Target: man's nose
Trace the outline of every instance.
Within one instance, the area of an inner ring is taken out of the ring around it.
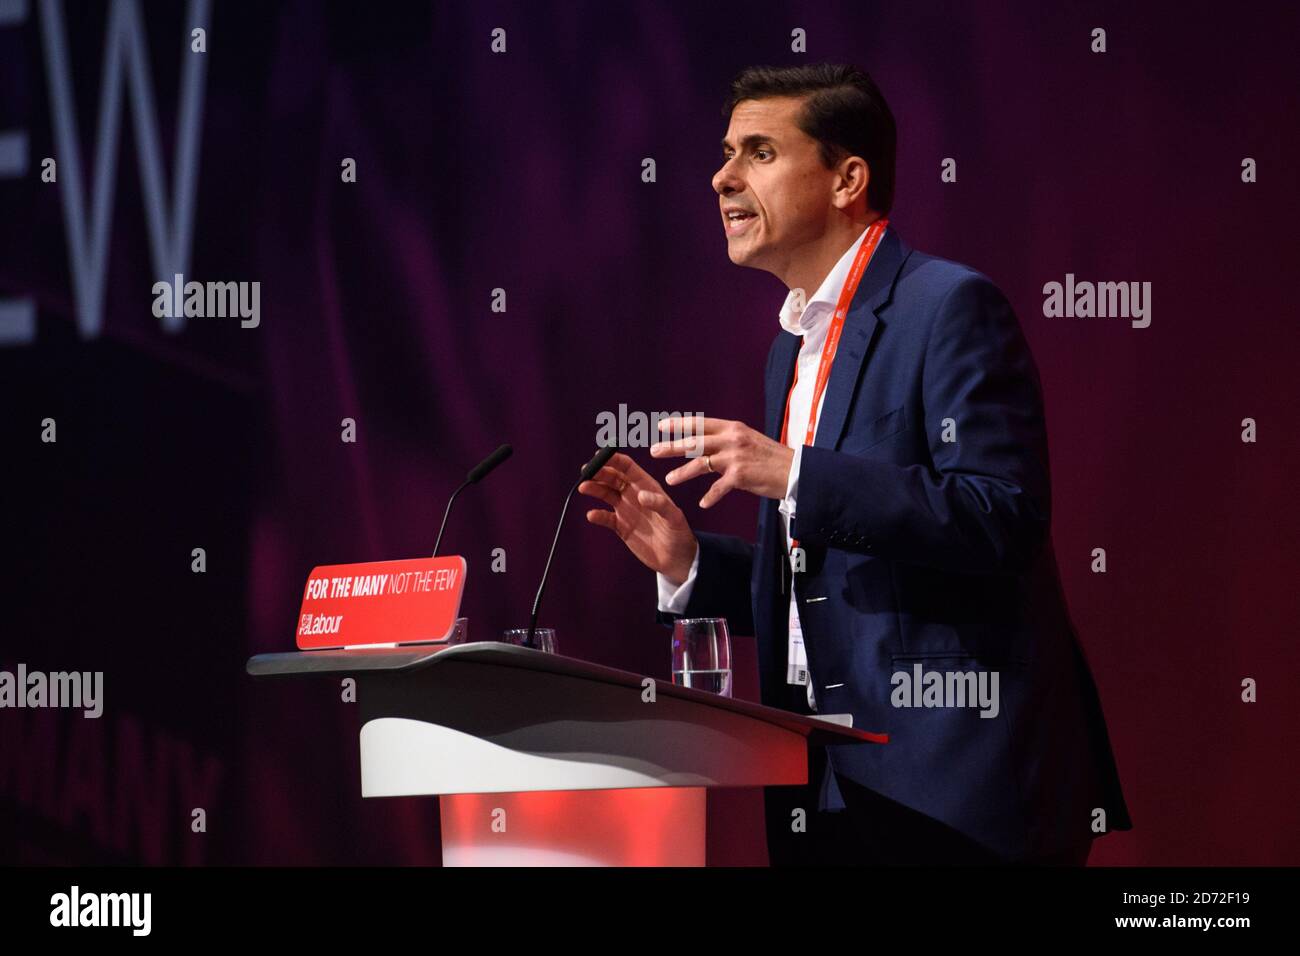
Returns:
[[[728,160],[715,174],[712,180],[712,185],[715,191],[722,196],[728,196],[744,188],[744,182],[737,173],[734,160]]]

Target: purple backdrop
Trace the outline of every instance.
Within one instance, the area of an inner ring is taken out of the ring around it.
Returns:
[[[607,409],[686,410],[759,423],[762,367],[785,291],[773,277],[729,264],[712,191],[727,80],[744,65],[844,59],[871,70],[899,118],[899,177],[893,224],[914,247],[970,264],[995,279],[1014,303],[1043,374],[1051,438],[1056,547],[1072,612],[1098,681],[1135,829],[1100,841],[1093,864],[1297,863],[1297,510],[1294,503],[1297,333],[1289,281],[1294,253],[1298,14],[1204,4],[1134,5],[478,3],[420,9],[221,2],[211,16],[190,276],[261,283],[261,326],[204,318],[168,334],[151,312],[153,281],[131,106],[123,112],[102,331],[92,338],[78,331],[63,214],[69,164],[60,156],[60,183],[41,183],[39,158],[57,155],[40,9],[0,28],[0,129],[27,130],[26,174],[0,182],[0,296],[35,298],[35,340],[0,347],[8,588],[0,605],[0,666],[105,671],[106,714],[98,722],[51,711],[0,711],[0,862],[436,862],[436,801],[360,799],[355,710],[330,683],[254,684],[241,669],[249,654],[290,649],[301,586],[312,565],[415,556],[429,552],[446,497],[470,465],[505,440],[516,457],[458,503],[444,544],[471,564],[465,610],[477,635],[524,623],[564,491],[594,447],[596,414]],[[585,523],[572,512],[544,613],[568,654],[667,678],[668,634],[653,623],[654,581],[609,534]],[[1069,273],[1081,279],[1152,282],[1152,323],[1044,317],[1042,286]],[[98,110],[107,6],[75,4],[64,16],[85,168],[102,133]],[[152,79],[169,184],[188,18],[179,4],[144,4]],[[714,802],[709,823],[733,862],[762,862],[755,795],[733,792]],[[706,515],[694,507],[703,485],[674,495],[701,528],[750,534],[755,502],[738,494]],[[208,811],[208,833],[190,833],[191,808]],[[44,417],[58,421],[57,444],[38,440]],[[191,548],[206,548],[208,572],[191,573]],[[357,183],[340,182],[342,158],[356,158]],[[957,183],[939,181],[943,158],[957,159]],[[1090,573],[1095,547],[1107,549],[1108,573]],[[1242,158],[1258,161],[1258,183],[1242,183]],[[1259,681],[1258,703],[1240,702],[1246,677]],[[806,29],[808,54],[790,52],[793,29]],[[356,444],[339,440],[343,417],[356,419]],[[1089,51],[1094,27],[1107,30],[1107,52]],[[507,53],[490,51],[493,28],[507,30]],[[491,572],[491,550],[505,548],[507,572]],[[1258,442],[1239,438],[1246,417],[1258,421]],[[490,310],[494,288],[507,290],[507,312]],[[655,158],[657,182],[641,181],[643,158]]]

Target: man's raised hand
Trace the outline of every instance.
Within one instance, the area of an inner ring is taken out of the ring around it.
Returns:
[[[737,421],[702,418],[702,433],[676,440],[658,442],[650,447],[652,457],[698,456],[664,476],[667,484],[674,485],[711,472],[720,475],[699,502],[700,508],[708,508],[735,488],[769,498],[780,499],[785,497],[794,453],[792,449]],[[698,419],[666,419],[660,422],[661,433],[673,428],[680,434],[693,428]]]
[[[587,512],[587,521],[614,531],[641,562],[678,586],[686,580],[695,557],[697,541],[682,512],[667,495],[660,484],[627,455],[617,452],[593,478],[578,485],[579,492],[599,499],[614,510],[594,509]]]

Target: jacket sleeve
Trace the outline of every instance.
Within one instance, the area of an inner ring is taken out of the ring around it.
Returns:
[[[662,625],[671,626],[678,617],[722,617],[727,619],[729,631],[734,634],[750,635],[754,633],[750,584],[754,546],[738,537],[699,532],[695,535],[699,544],[699,565],[695,583],[683,614],[679,615],[657,611],[657,618]]]
[[[813,446],[803,448],[794,531],[800,541],[959,572],[976,573],[1021,573],[1032,561],[1047,538],[1050,515],[1050,491],[1044,418],[1038,374],[1014,313],[1004,296],[986,277],[972,272],[960,279],[939,306],[925,346],[922,385],[923,426],[931,463],[902,465]]]

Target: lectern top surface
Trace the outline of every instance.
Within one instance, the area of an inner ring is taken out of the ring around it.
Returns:
[[[373,673],[412,672],[462,663],[516,668],[632,687],[640,687],[646,676],[586,661],[499,642],[475,642],[451,646],[439,644],[306,651],[256,655],[247,662],[246,671],[258,678],[318,676],[335,673]],[[888,735],[871,733],[815,716],[807,716],[748,701],[722,696],[657,680],[655,693],[720,708],[795,730],[809,737],[809,743],[888,742]]]

